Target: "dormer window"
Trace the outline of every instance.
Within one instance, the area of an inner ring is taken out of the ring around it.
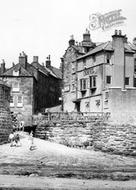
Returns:
[[[19,70],[17,71],[13,70],[13,76],[19,76]]]

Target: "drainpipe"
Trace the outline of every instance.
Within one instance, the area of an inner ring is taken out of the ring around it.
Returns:
[[[126,68],[126,64],[125,51],[125,46],[124,49],[124,59],[123,72],[123,90],[126,90],[125,83],[125,78]]]
[[[62,89],[61,91],[62,103],[61,107],[63,108],[61,108],[63,113],[64,109],[64,96],[63,98],[64,94],[63,95],[64,91],[63,93],[64,87],[64,58],[62,56],[61,60],[62,68],[62,85],[61,89]]]
[[[106,58],[105,54],[106,56],[105,52],[106,53],[104,49],[104,62],[102,67],[103,71],[102,80],[102,93],[103,91],[102,96],[102,113],[104,110],[104,104],[103,106],[104,102],[104,97],[103,99],[104,95],[103,97],[104,93],[105,85],[105,64]]]

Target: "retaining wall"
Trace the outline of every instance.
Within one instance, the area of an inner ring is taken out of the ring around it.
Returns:
[[[130,125],[122,125],[110,124],[102,122],[84,122],[80,121],[78,122],[70,121],[56,122],[58,123],[49,122],[42,120],[36,129],[36,137],[66,145],[72,147],[77,147],[89,149],[101,150],[106,152],[110,152],[116,154],[132,155],[136,155],[136,126]]]

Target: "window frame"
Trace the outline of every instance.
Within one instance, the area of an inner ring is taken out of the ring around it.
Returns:
[[[23,107],[23,96],[21,95],[17,95],[17,107]],[[19,101],[19,97],[21,97],[21,101]]]
[[[14,103],[15,97],[12,95],[10,95],[10,107],[15,107],[15,101]],[[12,98],[12,103],[11,100],[11,96]]]
[[[87,78],[84,78],[80,79],[80,91],[86,91],[87,89]]]
[[[94,76],[89,76],[90,86],[89,85],[90,89],[96,89],[97,87],[97,86],[96,80],[97,76],[92,75]]]
[[[14,81],[12,84],[12,91],[15,92],[19,92],[20,86],[19,81]],[[15,85],[16,84],[18,85]]]

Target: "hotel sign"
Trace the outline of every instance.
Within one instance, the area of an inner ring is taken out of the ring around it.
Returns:
[[[85,69],[83,72],[84,76],[89,75],[91,75],[96,74],[96,70],[95,72],[94,68],[87,68],[89,69]]]

